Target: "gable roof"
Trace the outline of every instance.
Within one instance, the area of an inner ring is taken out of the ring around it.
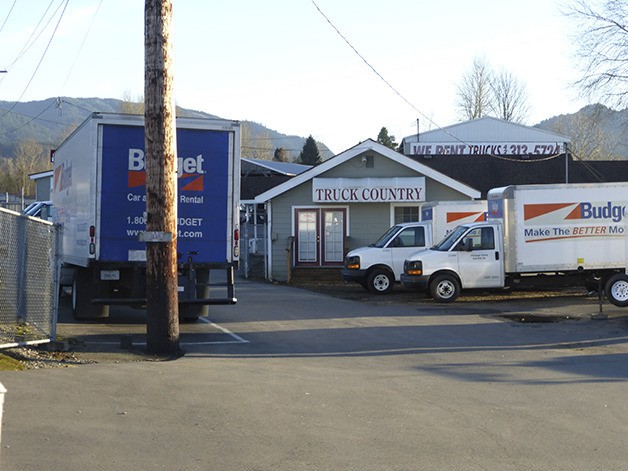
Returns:
[[[255,197],[255,203],[262,203],[272,199],[334,168],[355,157],[367,152],[375,152],[440,183],[450,187],[471,198],[480,198],[480,192],[473,188],[413,159],[395,151],[371,139],[368,139],[323,162],[279,185]]]
[[[464,142],[468,143],[485,142],[485,143],[510,141],[517,142],[539,142],[568,143],[572,140],[569,137],[541,129],[486,116],[476,119],[451,125],[446,127],[420,133],[418,138],[416,134],[405,137],[402,141],[407,143],[422,142],[428,143],[433,142]]]

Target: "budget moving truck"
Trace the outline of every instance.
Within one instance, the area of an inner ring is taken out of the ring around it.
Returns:
[[[374,244],[368,247],[357,248],[347,254],[342,274],[345,281],[359,283],[366,289],[377,294],[387,293],[392,290],[395,282],[399,282],[405,259],[413,253],[431,246],[460,224],[467,222],[484,221],[487,206],[485,201],[465,200],[467,201],[445,201],[425,203],[421,208],[421,221],[397,224],[393,226]]]
[[[431,249],[411,255],[405,262],[401,280],[404,286],[426,290],[437,302],[453,302],[463,288],[500,288],[518,286],[578,285],[596,287],[600,281],[609,300],[617,306],[628,306],[628,278],[625,273],[626,261],[626,206],[628,202],[628,183],[603,183],[599,184],[566,184],[511,186],[489,190],[487,222],[461,225],[440,243]]]
[[[146,227],[146,190],[144,121],[142,116],[94,113],[73,132],[53,154],[54,162],[52,196],[53,220],[60,225],[62,275],[72,283],[72,311],[77,318],[103,317],[108,315],[109,306],[119,304],[144,307],[146,303],[146,243],[139,240]],[[177,119],[176,127],[178,188],[176,197],[177,209],[178,296],[180,318],[191,320],[206,315],[210,304],[231,304],[237,302],[234,293],[234,270],[238,265],[239,248],[240,125],[229,120]],[[210,271],[218,273],[224,282],[217,296],[210,282]]]

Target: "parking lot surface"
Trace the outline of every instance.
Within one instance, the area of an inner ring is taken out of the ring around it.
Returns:
[[[14,470],[59,469],[312,470],[591,470],[628,469],[628,451],[624,445],[628,430],[628,403],[625,399],[628,379],[628,312],[603,303],[604,321],[591,318],[599,313],[598,299],[584,294],[519,294],[463,297],[449,306],[401,291],[388,297],[370,296],[347,286],[336,291],[324,286],[316,290],[238,280],[237,305],[211,307],[209,320],[181,326],[181,344],[186,356],[172,361],[145,361],[120,348],[121,337],[130,335],[134,348],[141,348],[143,338],[142,311],[116,311],[108,322],[78,323],[61,315],[59,335],[78,339],[76,346],[99,362],[74,367],[3,373],[0,380],[7,389],[2,434],[1,468]]]

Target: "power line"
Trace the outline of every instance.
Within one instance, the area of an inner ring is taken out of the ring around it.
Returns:
[[[324,12],[320,9],[315,0],[311,0],[312,3],[325,20],[362,61],[398,96],[416,112],[439,130],[443,132],[461,144],[470,145],[470,144],[452,134],[448,129],[441,127],[406,98],[387,80],[378,72],[375,68],[352,44],[331,21]],[[490,154],[485,154],[498,159],[515,161],[532,162],[531,160],[512,159],[501,156]],[[562,154],[558,154],[542,159],[536,159],[533,161],[548,160]]]
[[[40,67],[55,36],[61,21],[63,19],[69,0],[65,0],[65,3],[54,30],[38,63],[32,75],[18,99],[13,105],[9,111],[13,110],[21,100],[24,95],[30,86],[38,71]]]
[[[14,7],[17,2],[17,0],[14,0],[14,1],[9,10],[5,19],[0,27],[0,32],[2,31],[7,22],[7,21],[11,15],[12,12]]]
[[[10,130],[1,134],[0,135],[1,136],[5,136],[13,133],[23,128],[29,124],[36,120],[44,113],[49,109],[56,103],[54,102],[53,102],[35,116],[29,118],[32,118],[16,128]],[[11,112],[15,114],[20,114],[24,116],[30,117],[29,116],[19,113]],[[61,123],[54,123],[57,124],[63,124]],[[46,121],[48,120],[43,120]]]
[[[87,30],[79,48],[75,56],[75,58],[72,64],[64,82],[61,88],[62,92],[65,87],[75,66],[81,51],[91,30],[97,15],[104,0],[100,0],[99,4],[95,11],[89,26]]]
[[[15,58],[6,68],[9,69],[26,53],[43,33],[48,25],[52,20],[62,4],[61,2],[53,14],[48,18],[48,20],[45,25],[40,30],[40,26],[46,17],[47,14],[53,4],[55,0],[51,0],[43,14],[41,15],[40,19],[35,27],[32,31],[22,48]],[[39,29],[37,36],[34,40],[33,37]]]

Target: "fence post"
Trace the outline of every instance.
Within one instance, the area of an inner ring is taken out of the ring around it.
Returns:
[[[5,393],[7,392],[4,386],[0,382],[0,446],[1,444],[1,436],[2,426],[3,406]]]

